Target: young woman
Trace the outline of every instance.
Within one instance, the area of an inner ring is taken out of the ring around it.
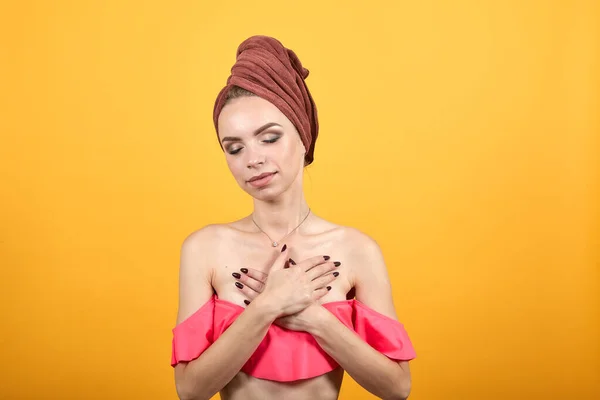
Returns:
[[[236,61],[226,85],[219,94],[214,109],[214,124],[230,170],[240,187],[253,198],[254,209],[251,215],[234,222],[207,226],[192,233],[185,239],[181,250],[179,311],[173,337],[172,365],[178,394],[181,399],[209,399],[219,391],[223,400],[254,399],[337,399],[345,370],[367,391],[383,399],[406,399],[410,393],[411,383],[408,361],[416,356],[402,324],[397,321],[389,279],[381,252],[376,242],[358,230],[328,222],[311,211],[303,193],[303,170],[313,159],[318,130],[316,107],[305,83],[308,72],[294,53],[274,38],[254,35],[239,46]]]

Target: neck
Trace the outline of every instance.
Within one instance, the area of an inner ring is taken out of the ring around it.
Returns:
[[[253,219],[260,229],[270,237],[272,241],[279,241],[286,235],[301,224],[307,216],[309,212],[309,207],[304,197],[302,187],[296,188],[292,187],[276,200],[268,201],[254,200],[254,206]]]

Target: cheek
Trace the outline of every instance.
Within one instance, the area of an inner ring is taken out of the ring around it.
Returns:
[[[298,168],[302,167],[304,163],[304,158],[303,147],[294,142],[291,141],[280,147],[277,151],[272,154],[273,160],[277,163],[279,167],[286,171],[286,174],[294,175],[294,176],[298,173]]]
[[[301,154],[303,147],[301,141],[300,143],[295,140],[290,140],[283,143],[278,154],[279,158],[284,158],[289,161],[290,160],[295,159],[295,156]]]
[[[241,175],[244,169],[243,167],[243,163],[241,159],[241,157],[236,157],[226,156],[226,161],[229,169],[232,174],[237,178]]]

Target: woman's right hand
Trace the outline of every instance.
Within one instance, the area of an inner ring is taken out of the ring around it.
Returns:
[[[257,298],[269,304],[277,313],[277,318],[298,313],[327,294],[330,289],[329,283],[335,279],[335,275],[327,273],[336,269],[336,264],[326,256],[318,256],[310,258],[296,265],[290,265],[290,269],[285,267],[288,259],[289,248],[285,247],[284,251],[277,257],[269,272],[264,289]]]

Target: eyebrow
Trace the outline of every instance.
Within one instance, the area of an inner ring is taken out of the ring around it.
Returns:
[[[259,134],[270,127],[277,126],[281,127],[281,125],[277,123],[273,122],[269,122],[258,128],[254,131],[253,135],[255,136]],[[243,140],[239,137],[227,136],[228,137],[224,137],[221,141],[223,143],[227,141],[239,141]]]

